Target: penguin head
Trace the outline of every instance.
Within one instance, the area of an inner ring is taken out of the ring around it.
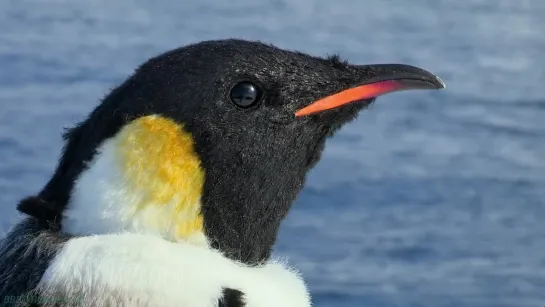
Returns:
[[[22,201],[18,210],[33,216],[68,234],[85,235],[129,231],[152,233],[173,241],[188,241],[218,249],[231,258],[247,263],[257,263],[269,257],[281,222],[304,184],[306,174],[320,158],[326,139],[384,93],[406,89],[437,89],[445,87],[440,79],[427,71],[407,65],[351,65],[335,57],[322,58],[280,49],[263,43],[238,40],[205,41],[171,51],[151,59],[139,67],[132,76],[109,94],[87,119],[66,133],[66,145],[55,173],[39,195]]]

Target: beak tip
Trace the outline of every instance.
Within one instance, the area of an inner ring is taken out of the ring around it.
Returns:
[[[437,84],[438,82],[437,87],[438,85],[437,89],[446,89],[447,86],[446,85],[443,80],[442,80],[438,77],[436,75]]]

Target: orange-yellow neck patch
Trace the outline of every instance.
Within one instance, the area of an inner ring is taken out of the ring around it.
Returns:
[[[192,239],[190,237],[203,236],[203,218],[200,211],[200,199],[202,194],[204,182],[204,171],[201,167],[200,160],[195,150],[192,136],[183,127],[172,120],[156,115],[140,117],[124,127],[116,137],[116,156],[123,173],[129,195],[135,195],[127,219],[138,219],[138,223],[142,223],[144,228],[157,231],[175,241]]]

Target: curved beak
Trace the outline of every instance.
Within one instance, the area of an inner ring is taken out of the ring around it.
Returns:
[[[313,114],[327,110],[337,108],[350,103],[373,98],[389,93],[399,91],[421,89],[443,89],[446,87],[443,81],[435,75],[427,71],[420,68],[408,65],[396,64],[378,64],[374,65],[357,66],[357,70],[361,73],[359,78],[355,81],[356,86],[317,100],[309,105],[300,109],[295,112],[295,116],[299,117]]]

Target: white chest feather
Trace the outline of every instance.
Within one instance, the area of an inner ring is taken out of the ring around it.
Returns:
[[[279,263],[269,263],[261,267],[248,267],[225,258],[219,252],[185,243],[172,243],[150,235],[124,234],[83,237],[70,240],[53,261],[40,282],[39,288],[48,298],[59,298],[80,303],[82,307],[98,306],[157,307],[216,307],[225,287],[243,291],[247,307],[310,307],[309,296],[304,283],[297,273]]]

